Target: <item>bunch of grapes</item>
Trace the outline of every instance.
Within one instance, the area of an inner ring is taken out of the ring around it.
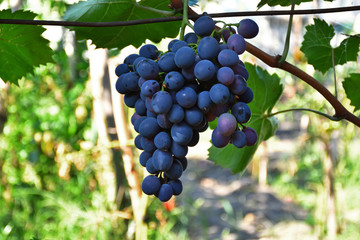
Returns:
[[[257,138],[257,134],[253,128],[244,126],[249,120],[251,116],[251,111],[247,104],[253,100],[253,91],[246,85],[249,74],[239,56],[245,51],[246,43],[244,38],[254,38],[258,33],[258,25],[250,19],[243,19],[237,26],[237,34],[235,28],[226,25],[220,30],[215,30],[215,21],[205,14],[194,22],[194,31],[185,35],[183,40],[173,39],[168,46],[168,51],[162,53],[153,44],[148,44],[141,47],[138,54],[132,54],[126,57],[123,64],[117,65],[115,72],[118,77],[116,88],[119,93],[124,94],[124,103],[131,108],[135,108],[135,112],[132,116],[131,121],[137,134],[134,146],[143,151],[139,158],[140,163],[151,175],[146,176],[142,183],[142,189],[145,194],[157,196],[161,201],[166,202],[174,195],[179,195],[183,189],[182,183],[179,179],[187,166],[187,157],[188,147],[195,146],[199,140],[199,133],[208,129],[208,123],[217,119],[217,126],[212,133],[212,144],[220,149],[230,143],[239,148],[255,145]]]

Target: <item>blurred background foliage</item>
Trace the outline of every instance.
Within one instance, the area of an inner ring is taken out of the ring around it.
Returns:
[[[62,38],[53,45],[55,52],[53,57],[55,63],[37,68],[35,74],[28,76],[20,82],[20,87],[4,85],[0,90],[0,239],[134,239],[134,224],[132,220],[130,199],[127,193],[128,186],[124,177],[120,181],[125,190],[121,203],[111,201],[99,175],[100,168],[98,160],[102,153],[97,144],[98,134],[94,125],[93,106],[93,98],[89,81],[89,63],[86,56],[87,48],[85,42],[77,42],[73,44],[74,51],[70,57],[66,49],[66,41]],[[359,130],[354,125],[343,122],[334,122],[310,113],[292,112],[278,115],[280,128],[277,135],[268,141],[262,152],[257,155],[243,177],[252,176],[254,183],[259,175],[256,165],[259,159],[264,158],[268,159],[267,185],[284,201],[293,202],[305,209],[308,214],[304,222],[310,226],[314,237],[321,239],[326,235],[326,191],[324,183],[324,158],[333,158],[339,229],[338,234],[339,239],[360,239],[360,161],[360,145]],[[150,198],[146,218],[149,239],[189,239],[189,229],[199,226],[200,237],[192,239],[208,239],[211,226],[202,211],[206,197],[182,194],[178,199],[177,205],[165,205]],[[281,77],[286,87],[280,103],[275,107],[279,110],[294,107],[305,107],[327,112],[332,111],[322,98],[316,92],[301,81],[279,71]],[[39,12],[44,19],[57,18],[71,1],[57,1],[43,0],[36,3],[43,4]],[[224,212],[226,221],[232,226],[245,219],[238,214],[243,210],[233,207],[225,197],[219,203]],[[347,76],[347,72],[359,72],[359,64],[353,63],[337,69],[339,81]],[[313,76],[333,90],[333,76],[331,72],[325,75],[315,72]],[[306,62],[296,46],[290,60],[302,68],[306,68]],[[32,9],[34,1],[20,1],[18,7]],[[221,239],[225,239],[234,228],[229,227],[221,229]],[[247,61],[256,62],[251,56],[245,55]],[[339,89],[339,99],[345,93]],[[350,109],[349,102],[343,102]]]

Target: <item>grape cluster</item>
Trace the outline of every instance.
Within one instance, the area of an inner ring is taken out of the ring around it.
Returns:
[[[124,103],[131,108],[135,108],[135,113],[130,117],[135,130],[138,134],[135,139],[135,145],[138,149],[143,150],[139,158],[140,163],[151,175],[146,176],[142,183],[142,189],[145,194],[157,196],[163,202],[167,201],[174,195],[179,195],[183,189],[182,183],[179,179],[187,166],[187,157],[188,147],[195,146],[199,140],[199,133],[208,129],[208,123],[217,119],[217,126],[213,131],[211,140],[215,147],[221,148],[230,143],[239,148],[255,145],[258,136],[253,128],[243,126],[250,120],[251,112],[247,104],[253,100],[253,91],[246,85],[249,74],[239,56],[245,51],[246,43],[244,38],[252,38],[256,36],[259,30],[257,24],[248,18],[243,20],[237,25],[237,30],[230,26],[225,25],[222,30],[215,30],[215,22],[211,17],[204,15],[194,22],[194,31],[185,35],[183,40],[173,39],[168,46],[168,51],[162,53],[152,44],[143,45],[140,49],[138,54],[132,54],[126,57],[123,63],[116,67],[115,72],[118,77],[116,84],[116,88],[119,93],[124,94]]]

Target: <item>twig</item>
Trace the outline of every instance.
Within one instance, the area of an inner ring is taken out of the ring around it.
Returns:
[[[127,26],[143,24],[147,24],[163,22],[180,21],[182,20],[182,16],[175,16],[171,17],[155,18],[148,19],[144,19],[125,21],[103,22],[86,22],[66,21],[44,20],[35,20],[13,19],[0,19],[0,24],[9,24],[32,25],[42,25],[55,26],[78,27],[106,27]],[[256,16],[270,16],[291,15],[289,14],[298,15],[317,14],[334,13],[350,11],[360,11],[360,6],[352,6],[350,7],[328,8],[321,9],[317,9],[295,10],[294,11],[288,10],[255,11],[229,12],[223,13],[207,14],[213,18],[235,17]],[[189,19],[195,20],[201,16],[198,15],[193,11],[189,11]],[[178,9],[182,8],[182,2],[179,7]],[[172,6],[176,6],[173,3]]]

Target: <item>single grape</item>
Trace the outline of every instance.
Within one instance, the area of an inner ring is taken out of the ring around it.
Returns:
[[[154,143],[157,148],[161,150],[168,150],[171,146],[172,141],[170,136],[169,133],[165,132],[160,132],[155,136],[154,141]]]
[[[243,53],[244,52],[246,47],[246,43],[244,39],[241,35],[237,34],[233,34],[228,38],[227,43],[228,48],[234,51],[239,55]]]
[[[140,90],[139,85],[138,87],[138,83],[139,75],[137,73],[133,72],[128,72],[130,73],[125,73],[122,78],[122,82],[126,89],[130,90],[131,91],[135,91],[135,92]]]
[[[232,27],[228,27],[230,28],[226,28],[221,31],[221,35],[222,35],[225,41],[226,42],[230,36],[231,35],[230,32],[234,34],[235,32],[236,34],[236,30]]]
[[[243,37],[248,39],[256,37],[259,32],[259,28],[256,22],[251,19],[244,19],[240,21],[238,26],[237,29],[238,33],[243,36]]]
[[[219,50],[219,44],[217,40],[215,38],[207,36],[200,40],[199,44],[198,45],[198,54],[201,59],[206,59],[211,60],[216,58],[218,54]]]
[[[148,175],[143,179],[142,186],[142,190],[145,194],[150,195],[157,194],[155,193],[159,192],[161,185],[160,179],[157,177],[153,175]]]
[[[119,64],[115,69],[115,74],[119,77],[121,75],[130,71],[130,67],[129,69],[128,64],[124,63],[123,64]]]
[[[203,119],[203,113],[200,109],[195,106],[194,107],[187,109],[185,109],[185,115],[184,119],[186,123],[193,127],[201,123]]]
[[[184,46],[177,50],[175,54],[175,58],[174,60],[176,65],[180,68],[188,68],[192,66],[195,62],[196,55],[193,49],[187,46]]]
[[[140,61],[147,59],[148,58],[143,57],[139,56],[141,57],[136,58],[133,63],[132,67],[133,71],[136,71],[137,70],[137,66]]]
[[[159,200],[163,202],[167,202],[173,195],[173,191],[171,186],[168,184],[162,184],[159,190],[158,195]]]
[[[176,93],[176,100],[179,105],[185,108],[189,108],[195,105],[197,100],[197,95],[195,91],[195,90],[188,86],[185,86]]]
[[[144,82],[141,88],[141,94],[147,97],[152,97],[153,95],[154,94],[160,90],[160,86],[158,82],[155,80],[148,80]]]
[[[196,64],[194,69],[194,73],[196,77],[199,81],[208,81],[212,79],[215,76],[216,72],[216,68],[214,64],[211,61],[207,60],[201,60]]]
[[[173,104],[171,95],[168,92],[164,91],[157,91],[152,97],[152,107],[155,113],[159,114],[166,113],[170,110]]]
[[[159,72],[159,68],[158,63],[150,59],[145,59],[138,62],[137,67],[137,73],[142,77],[145,79],[157,79]]]
[[[151,44],[146,44],[141,47],[139,51],[140,56],[150,59],[156,59],[160,53],[155,45]]]
[[[242,148],[242,147],[246,146],[247,142],[245,133],[243,131],[237,130],[239,131],[235,131],[231,136],[231,142],[234,146],[238,148]]]
[[[196,34],[197,35],[202,37],[211,35],[211,34],[215,28],[215,23],[213,19],[211,17],[207,16],[203,16],[199,18],[194,22],[194,31]]]
[[[224,113],[220,115],[217,122],[217,128],[221,135],[225,136],[229,136],[233,134],[237,127],[237,123],[238,124],[236,119],[232,114],[228,113]]]
[[[213,130],[211,139],[213,146],[214,146],[218,148],[222,148],[226,146],[229,142],[230,141],[230,137],[228,136],[223,136],[219,131],[217,127]]]
[[[234,104],[231,109],[231,112],[234,116],[237,119],[238,123],[245,123],[249,121],[251,116],[251,111],[247,104],[242,102],[237,102],[239,103]]]
[[[187,124],[185,122],[181,122],[181,123],[174,124],[171,128],[171,136],[173,140],[174,141],[179,144],[182,145],[187,145],[191,140],[193,136],[193,132],[191,127]]]
[[[158,149],[153,153],[152,159],[152,163],[155,169],[159,170],[160,171],[165,171],[171,168],[171,167],[173,163],[173,159],[171,153],[167,151],[163,151]]]
[[[183,121],[185,115],[184,110],[181,106],[177,104],[173,104],[172,108],[170,110],[167,114],[167,116],[170,122],[173,123],[179,123]]]
[[[238,75],[236,74],[233,82],[230,86],[231,92],[236,95],[240,95],[244,93],[245,92],[247,88],[247,84],[245,79],[240,75]]]
[[[135,112],[132,116],[131,118],[131,122],[134,126],[136,120],[142,116],[140,115],[139,114]]]
[[[226,66],[230,67],[235,66],[239,63],[239,58],[238,54],[234,51],[230,49],[224,49],[218,54],[218,58],[217,58],[219,62],[222,66]]]
[[[224,85],[220,83],[216,84],[212,87],[211,88],[209,92],[210,97],[213,102],[218,105],[227,103],[230,97],[230,92],[228,88]]]
[[[185,80],[181,73],[180,73],[176,71],[172,71],[166,74],[164,82],[167,88],[167,89],[172,90],[178,90],[184,86],[185,82]]]
[[[159,131],[160,133],[160,128],[158,124],[156,119],[151,117],[149,117],[142,121],[139,127],[139,133],[143,136],[149,138],[153,138]]]
[[[144,120],[148,118],[144,116],[142,116],[140,117],[139,118],[135,120],[134,124],[134,128],[136,132],[139,132],[139,127],[143,120],[144,122]]]
[[[257,135],[256,131],[252,128],[251,127],[247,127],[242,130],[245,133],[246,137],[246,143],[247,141],[246,145],[249,146],[254,146],[257,141],[258,136]]]
[[[175,53],[171,52],[167,52],[166,54],[162,55],[158,61],[158,64],[161,71],[166,72],[174,71],[178,68],[175,63]]]
[[[232,82],[233,84],[234,78],[235,80],[235,75],[232,69],[228,67],[222,67],[218,70],[217,75],[217,77],[218,81],[224,85],[229,86]]]

